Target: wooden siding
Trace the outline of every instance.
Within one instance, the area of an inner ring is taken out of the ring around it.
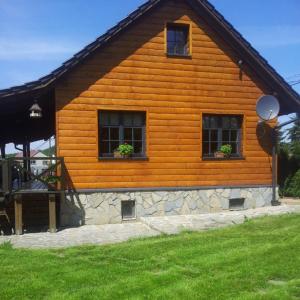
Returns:
[[[57,155],[65,157],[66,165],[74,186],[79,189],[198,186],[271,184],[271,158],[259,143],[256,135],[257,117],[255,111],[256,99],[264,93],[254,76],[241,75],[236,63],[240,58],[210,30],[182,0],[170,0],[165,3],[96,54],[89,58],[62,81],[56,89],[57,121]],[[146,136],[148,161],[98,161],[98,113],[101,109],[124,110],[147,110],[147,131]],[[240,114],[244,116],[243,135],[243,152],[244,160],[216,161],[202,161],[202,113]],[[165,22],[186,22],[191,25],[192,49],[192,58],[168,58],[165,53]]]

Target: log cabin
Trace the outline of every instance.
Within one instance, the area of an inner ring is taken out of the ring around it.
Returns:
[[[271,122],[261,129],[255,108],[258,99],[265,94],[276,95],[280,103],[280,116],[300,111],[300,97],[268,63],[221,15],[207,0],[150,0],[49,75],[34,82],[0,91],[0,142],[2,146],[11,142],[26,145],[31,142],[56,135],[56,157],[63,158],[68,181],[65,196],[59,200],[59,217],[61,226],[116,223],[135,220],[143,217],[214,212],[231,209],[244,209],[271,205],[272,195],[272,161],[269,129],[277,123]],[[41,107],[43,115],[40,119],[30,120],[26,113],[35,101]],[[219,153],[223,145],[226,152]]]

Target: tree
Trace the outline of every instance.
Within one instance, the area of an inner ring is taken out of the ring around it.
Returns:
[[[298,120],[295,122],[294,123],[292,127],[288,129],[287,134],[287,136],[291,142],[291,143],[295,143],[300,142],[300,113],[298,113],[297,112],[296,117]]]
[[[284,194],[285,196],[294,197],[300,197],[300,168],[293,176],[289,176],[286,181],[285,183]]]

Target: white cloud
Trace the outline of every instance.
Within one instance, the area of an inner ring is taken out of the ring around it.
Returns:
[[[0,59],[5,60],[20,60],[18,59],[27,60],[43,60],[49,58],[55,58],[63,56],[75,54],[80,48],[80,47],[70,43],[61,41],[45,40],[46,41],[36,40],[16,39],[14,40],[1,37],[0,40]]]
[[[267,48],[283,47],[286,46],[300,45],[300,26],[252,26],[250,27],[241,27],[239,30],[248,41],[251,42],[254,47]]]

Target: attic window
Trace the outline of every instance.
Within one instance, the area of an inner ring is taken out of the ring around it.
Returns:
[[[190,40],[189,38],[190,26],[186,24],[178,24],[170,23],[172,24],[167,24],[167,55],[180,56],[189,56],[190,54]]]

